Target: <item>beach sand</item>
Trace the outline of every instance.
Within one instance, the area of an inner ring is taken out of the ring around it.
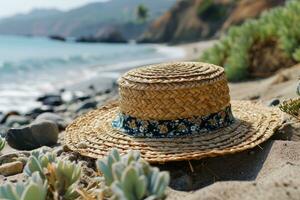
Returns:
[[[158,166],[163,170],[169,170],[172,177],[167,199],[229,199],[233,200],[244,199],[299,199],[300,195],[300,184],[299,180],[300,172],[300,124],[297,120],[285,115],[285,123],[270,140],[253,149],[232,155],[213,158],[209,158],[198,161],[192,161],[193,172],[188,162],[182,162],[170,163]],[[282,70],[273,76],[269,78],[229,84],[230,90],[231,98],[235,100],[250,100],[255,102],[259,102],[268,106],[272,101],[277,100],[281,101],[291,98],[296,97],[296,88],[300,73],[300,64],[288,69]],[[91,85],[95,86],[97,90],[103,90],[111,88],[119,76],[132,67],[116,69],[111,71],[103,72],[103,74],[85,82],[74,85],[66,89],[85,91]],[[185,56],[171,61],[184,61],[197,60],[202,51],[214,44],[214,41],[207,41],[175,46],[185,51]],[[10,153],[16,151],[7,146],[2,153]],[[10,180],[20,179],[21,178],[17,175],[7,179]],[[63,138],[63,131],[59,136]]]

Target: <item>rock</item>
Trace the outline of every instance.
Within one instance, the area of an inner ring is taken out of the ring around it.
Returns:
[[[272,99],[268,104],[269,107],[276,106],[278,106],[280,104],[280,100],[278,99]]]
[[[42,146],[50,146],[56,144],[58,139],[59,130],[57,124],[51,121],[41,120],[40,121],[36,121],[33,123],[29,125],[18,128],[13,128],[8,131],[6,138],[8,144],[13,148],[20,150],[30,150],[35,149]]]
[[[60,94],[47,94],[43,96],[42,96],[37,99],[37,101],[39,101],[43,103],[43,105],[54,106],[58,106],[62,104],[63,104],[63,102]]]
[[[5,126],[1,125],[0,126],[0,137],[5,137],[7,132],[9,128]]]
[[[77,97],[76,96],[76,100],[79,101],[85,101],[89,99],[91,99],[91,95],[85,95]]]
[[[4,124],[9,116],[16,115],[20,115],[19,112],[15,111],[11,111],[5,114],[6,115],[1,116],[0,123],[0,124]]]
[[[50,35],[49,38],[53,40],[62,41],[66,41],[66,38],[62,36],[58,35]]]
[[[23,125],[26,125],[30,123],[30,121],[27,117],[23,116],[15,115],[11,115],[6,119],[5,126],[10,127],[15,127]]]
[[[97,102],[93,100],[90,100],[86,101],[82,103],[79,104],[76,109],[76,113],[80,113],[78,112],[85,110],[92,109],[96,108],[97,104]]]
[[[63,103],[61,97],[50,97],[46,99],[42,102],[44,105],[57,106],[62,105]]]
[[[20,161],[26,159],[30,156],[30,152],[26,151],[17,151],[19,152],[5,154],[5,155],[0,156],[0,165],[7,163],[13,162],[16,161]],[[24,164],[27,162],[23,162]]]
[[[19,161],[13,161],[15,162],[5,163],[7,164],[2,164],[0,167],[0,175],[9,176],[21,173],[23,170],[23,163]]]
[[[35,118],[39,115],[43,113],[50,112],[54,112],[54,110],[52,106],[48,106],[44,105],[44,106],[39,107],[32,110],[26,113],[26,116],[31,116],[29,117]]]
[[[300,97],[300,83],[299,81],[297,88],[297,93]]]
[[[103,30],[102,30],[99,32],[94,36],[83,36],[76,39],[76,42],[95,43],[99,42],[112,43],[127,43],[126,39],[125,39],[121,33],[121,32],[114,28],[107,28]]]
[[[57,113],[62,113],[66,112],[68,107],[66,106],[68,105],[63,104],[62,105],[55,107],[54,112]]]
[[[55,123],[56,123],[56,124],[60,130],[64,130],[66,128],[67,124],[67,122],[60,116],[54,113],[51,113],[47,112],[42,114],[41,114],[34,120],[37,121],[46,120],[51,121]]]

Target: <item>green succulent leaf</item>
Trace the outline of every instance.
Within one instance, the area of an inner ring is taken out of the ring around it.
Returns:
[[[43,173],[43,169],[40,163],[36,157],[32,156],[31,156],[28,161],[25,167],[24,166],[24,171],[27,176],[31,176],[34,172],[39,172],[42,177],[45,178],[44,174]]]
[[[12,183],[7,183],[1,186],[0,187],[0,199],[8,199],[15,200],[20,199],[20,197],[18,193],[15,189]]]
[[[154,199],[161,199],[164,197],[166,188],[169,183],[169,174],[166,172],[160,172],[158,168],[152,167],[145,161],[141,157],[139,151],[129,151],[126,155],[120,156],[121,155],[114,150],[103,160],[98,160],[96,163],[98,169],[103,173],[106,184],[109,188],[113,194],[112,199],[121,200],[141,200],[145,198],[149,200]]]
[[[42,187],[44,186],[42,184],[41,186],[34,183],[29,183],[23,193],[20,200],[33,200],[31,199],[40,200],[45,200],[46,198],[47,191],[46,188]]]
[[[108,165],[104,162],[106,161],[98,160],[96,164],[98,169],[98,170],[102,172],[105,178],[106,185],[109,186],[112,184],[114,179],[113,178],[112,172]]]

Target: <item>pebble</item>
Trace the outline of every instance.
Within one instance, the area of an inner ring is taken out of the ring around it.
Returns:
[[[46,120],[54,122],[58,127],[60,130],[64,130],[66,128],[67,124],[67,122],[60,116],[58,114],[46,112],[47,113],[43,113],[38,116],[35,120],[36,121]]]
[[[30,123],[30,121],[27,117],[23,116],[15,115],[11,115],[6,119],[5,126],[10,127],[17,127],[22,125],[26,125]]]
[[[43,113],[50,112],[54,112],[54,110],[52,106],[42,105],[44,106],[42,106],[38,108],[36,108],[32,110],[27,113],[26,112],[26,116],[31,116],[29,117],[35,118],[39,115]]]
[[[23,163],[20,161],[13,161],[15,162],[6,163],[1,165],[0,168],[0,175],[7,176],[9,176],[21,173],[23,170]]]
[[[11,111],[3,115],[1,115],[0,124],[4,124],[9,116],[16,115],[21,115],[16,111]]]
[[[6,136],[6,140],[9,145],[14,148],[20,150],[32,150],[42,146],[50,146],[56,144],[58,139],[59,130],[57,124],[51,121],[41,120],[33,123],[29,125],[18,128],[13,128],[9,130]]]
[[[79,113],[81,111],[89,109],[93,109],[96,108],[97,104],[97,102],[93,100],[90,100],[86,101],[78,105],[75,111],[77,112],[75,113]]]
[[[280,104],[280,100],[278,99],[272,99],[268,104],[269,107],[276,106],[278,106]]]
[[[63,102],[62,98],[60,94],[47,94],[43,96],[42,96],[37,99],[37,101],[39,101],[43,103],[43,105],[54,106],[58,106],[63,104]]]

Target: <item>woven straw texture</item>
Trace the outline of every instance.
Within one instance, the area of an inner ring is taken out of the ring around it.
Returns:
[[[119,112],[119,108],[117,104],[111,104],[96,110],[90,112],[85,115],[78,118],[66,129],[65,138],[66,145],[72,150],[78,152],[83,155],[94,158],[102,158],[107,155],[110,149],[115,148],[119,149],[121,153],[125,153],[131,149],[140,151],[143,158],[151,163],[162,163],[172,161],[199,159],[206,157],[211,157],[238,152],[252,148],[268,139],[281,124],[282,120],[282,113],[277,109],[264,107],[260,105],[245,101],[232,101],[231,103],[236,122],[229,127],[205,134],[173,138],[134,138],[115,130],[111,127],[111,123]]]
[[[97,158],[103,158],[111,148],[118,148],[123,154],[131,149],[140,151],[143,158],[152,163],[162,163],[172,161],[191,160],[237,152],[252,148],[269,138],[281,123],[281,112],[277,109],[272,109],[248,102],[234,101],[230,103],[229,91],[223,68],[211,64],[190,62],[168,63],[147,66],[130,71],[120,78],[119,82],[120,100],[118,104],[111,104],[91,112],[77,119],[66,129],[65,142],[70,149],[88,157]],[[187,118],[195,116],[202,116],[217,112],[229,105],[231,104],[235,121],[231,126],[206,133],[170,138],[136,138],[132,137],[112,128],[112,122],[120,112],[144,120],[169,120]]]
[[[230,100],[228,84],[224,74],[224,69],[215,65],[197,62],[178,62],[174,63],[165,63],[157,65],[152,65],[132,70],[119,79],[120,109],[122,113],[144,120],[171,120],[191,117],[192,116],[202,116],[217,112],[223,109],[229,105]]]

